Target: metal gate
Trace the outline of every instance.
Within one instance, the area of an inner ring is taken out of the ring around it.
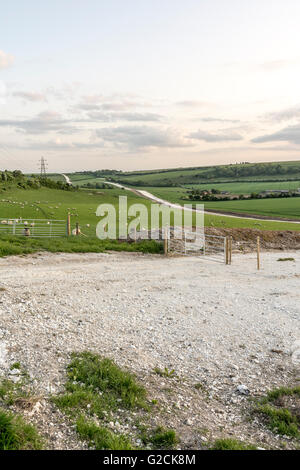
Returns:
[[[169,232],[168,241],[168,252],[175,254],[188,256],[202,256],[208,259],[219,262],[224,263],[226,262],[226,238],[221,236],[206,235],[203,230],[198,231],[178,229],[178,234],[176,228],[172,228],[172,232]],[[181,239],[180,237],[180,233],[182,233]]]
[[[2,234],[20,236],[35,237],[46,237],[50,238],[66,236],[67,232],[66,220],[33,219],[17,219],[7,218],[5,219],[0,219],[0,235]]]

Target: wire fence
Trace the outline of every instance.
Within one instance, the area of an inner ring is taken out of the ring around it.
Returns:
[[[61,237],[67,235],[67,225],[65,220],[34,219],[20,219],[4,218],[0,220],[0,234],[3,234],[17,236],[24,236],[36,238],[39,237],[50,238]]]

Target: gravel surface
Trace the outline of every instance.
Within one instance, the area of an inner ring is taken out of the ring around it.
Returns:
[[[249,399],[235,391],[239,385],[245,385],[251,396],[257,396],[276,386],[294,384],[300,369],[292,355],[300,335],[300,252],[284,253],[262,253],[262,270],[256,271],[255,254],[235,255],[231,266],[193,257],[165,258],[161,256],[126,253],[84,254],[41,254],[0,259],[0,375],[8,375],[11,364],[19,360],[30,374],[37,392],[43,397],[36,415],[29,413],[51,439],[51,448],[84,448],[83,444],[78,443],[74,432],[44,399],[62,390],[65,377],[65,367],[72,351],[90,350],[114,359],[117,363],[133,371],[149,390],[150,395],[164,403],[167,423],[176,427],[182,438],[182,447],[200,447],[207,438],[201,430],[205,426],[210,436],[231,435],[274,446],[280,440],[255,423],[249,423],[243,415]],[[155,367],[172,369],[180,380],[160,377],[152,372]],[[296,261],[278,262],[278,257],[292,257]],[[174,413],[168,405],[174,402],[178,411]],[[197,383],[201,384],[200,392],[194,388]]]

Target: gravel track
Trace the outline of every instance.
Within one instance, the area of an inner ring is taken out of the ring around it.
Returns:
[[[34,379],[37,390],[44,396],[61,391],[65,376],[65,367],[72,351],[91,350],[112,358],[120,365],[127,367],[159,393],[161,384],[153,379],[153,367],[173,369],[178,376],[185,378],[186,387],[199,383],[204,385],[210,399],[222,404],[223,410],[211,427],[240,422],[240,413],[237,409],[244,398],[235,393],[236,385],[244,384],[249,388],[251,395],[256,396],[275,386],[291,384],[299,371],[291,355],[296,341],[300,339],[300,252],[284,253],[262,253],[262,270],[257,273],[254,254],[235,255],[232,266],[192,257],[165,258],[161,256],[126,253],[84,254],[51,254],[45,253],[22,257],[0,258],[0,374],[7,375],[12,362],[20,361]],[[189,406],[180,419],[193,419],[198,427],[204,416],[195,417],[195,408]],[[279,257],[295,257],[295,262],[276,262]],[[59,439],[54,442],[57,448]]]

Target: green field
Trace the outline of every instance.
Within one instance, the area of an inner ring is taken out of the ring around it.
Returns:
[[[277,217],[295,219],[300,219],[300,198],[280,198],[276,199],[249,200],[241,201],[237,200],[233,201],[207,202],[205,204],[205,209],[244,213],[255,215],[261,215],[269,217]]]
[[[272,217],[291,218],[300,220],[300,198],[284,198],[280,199],[251,200],[247,201],[231,201],[209,202],[204,203],[206,209],[228,212],[247,213],[253,215],[264,215]],[[300,230],[300,224],[285,222],[257,221],[249,219],[225,217],[205,214],[205,225],[209,226],[235,228],[257,228],[265,230]],[[181,205],[192,203],[186,199],[187,195],[185,188],[169,188],[145,187],[144,189],[148,191],[157,197]]]
[[[212,210],[227,212],[234,212],[255,215],[259,215],[277,218],[300,219],[300,197],[291,198],[276,198],[244,200],[220,201],[205,202],[205,208]],[[158,188],[153,187],[149,188],[143,188],[161,199],[167,200],[173,203],[184,204],[191,204],[192,202],[187,199],[188,195],[185,189],[181,188]],[[192,201],[195,205],[198,201]],[[201,204],[201,200],[197,203]]]
[[[82,190],[69,192],[61,190],[42,188],[35,190],[24,190],[13,187],[10,189],[2,192],[0,196],[0,218],[43,218],[66,220],[68,211],[71,213],[72,228],[74,228],[77,221],[79,222],[82,232],[89,237],[95,237],[95,232],[96,226],[99,220],[95,213],[99,204],[104,203],[108,203],[112,204],[116,207],[118,216],[119,195],[128,196],[128,205],[143,202],[149,210],[149,217],[151,201],[139,197],[128,191],[115,188],[107,190]],[[206,226],[225,227],[232,228],[236,227],[253,228],[258,228],[268,230],[300,230],[300,224],[260,221],[238,218],[218,216],[208,214],[204,217]],[[159,197],[175,202],[184,203],[177,188],[146,188]],[[252,202],[256,204],[259,202],[268,202],[272,203],[274,200],[266,201],[236,201],[239,202]],[[275,200],[283,204],[292,200],[290,199]],[[300,198],[296,201],[300,204]],[[181,188],[182,194],[185,190]]]
[[[98,206],[103,203],[114,205],[118,211],[119,195],[127,195],[129,205],[136,203],[140,203],[141,199],[130,192],[123,191],[119,189],[93,190],[66,191],[46,188],[42,188],[35,190],[24,190],[14,187],[1,193],[0,198],[0,218],[21,218],[67,220],[67,213],[71,213],[72,228],[74,228],[77,221],[79,222],[83,233],[89,236],[95,236],[95,229],[99,219],[95,213]],[[145,201],[146,206],[150,207],[150,201]]]
[[[139,180],[146,179],[147,183],[144,187],[139,183],[135,189],[144,189],[165,200],[178,204],[190,203],[188,191],[192,188],[197,189],[207,189],[214,188],[236,194],[248,194],[252,192],[260,192],[266,189],[285,189],[294,190],[300,188],[300,179],[295,179],[295,172],[300,171],[300,162],[286,162],[282,163],[237,165],[227,165],[216,167],[209,167],[133,172],[111,172],[107,170],[92,172],[83,172],[68,174],[73,183],[80,186],[89,183],[95,184],[110,180],[121,180],[130,187],[130,183],[138,176]],[[94,211],[100,202],[111,203],[118,208],[118,195],[123,194],[128,196],[128,203],[141,203],[141,198],[129,192],[115,188],[109,189],[86,189],[79,191],[55,191],[44,188],[37,191],[16,192],[13,190],[10,195],[12,199],[18,194],[21,199],[28,198],[28,204],[13,207],[17,216],[30,217],[49,218],[65,218],[69,210],[72,215],[72,227],[78,219],[84,233],[92,237],[95,233],[95,227],[98,221]],[[300,198],[274,199],[205,202],[205,208],[215,211],[266,216],[272,218],[300,219]],[[205,217],[205,226],[225,227],[232,228],[236,227],[257,228],[268,230],[300,230],[299,225],[287,222],[256,221],[249,219],[212,215],[207,213]],[[232,177],[230,182],[211,181],[199,184],[193,182],[195,175],[205,174],[209,171],[221,173],[230,171],[237,172],[256,172],[261,169],[264,175],[255,175],[251,177],[251,181],[239,181],[236,177]],[[258,181],[260,177],[275,179],[275,175],[271,175],[272,172],[286,172],[286,178],[293,176],[294,180],[276,181]],[[160,183],[167,174],[171,181],[170,186],[149,186],[149,182],[154,179]],[[12,203],[1,203],[0,208],[4,217],[11,216]],[[186,182],[178,186],[176,183],[183,175]],[[63,177],[54,174],[50,176],[54,181]],[[144,198],[143,202],[149,208],[150,202]],[[63,200],[59,201],[61,192]],[[5,196],[10,196],[8,190]],[[291,168],[293,172],[285,168]]]
[[[300,179],[296,181],[266,182],[249,182],[215,183],[210,182],[210,183],[184,185],[188,189],[198,189],[200,190],[211,189],[213,188],[222,191],[227,191],[234,194],[244,194],[259,193],[265,190],[278,190],[282,189],[293,190],[297,190],[300,186]]]
[[[105,171],[74,173],[69,175],[73,183],[80,186],[88,183],[95,184],[110,181],[118,182],[132,188],[144,189],[165,200],[176,203],[183,204],[189,200],[189,189],[216,189],[234,194],[244,194],[259,193],[265,190],[276,189],[298,190],[300,186],[300,161],[292,162],[278,162],[251,164],[223,165],[219,166],[140,171],[132,172],[113,172]],[[212,210],[262,216],[274,218],[300,219],[299,207],[300,199],[295,198],[275,199],[264,200],[238,201],[225,201],[207,202],[206,207]],[[218,226],[253,226],[250,222],[239,220],[218,219],[212,220],[210,216],[206,223]],[[289,228],[297,229],[294,225],[289,225]]]
[[[253,163],[212,166],[206,167],[184,168],[130,172],[121,172],[117,174],[106,175],[106,177],[111,176],[112,180],[125,184],[130,184],[134,186],[175,186],[206,183],[227,182],[234,182],[275,181],[300,180],[300,161],[292,162]],[[90,175],[94,174],[91,171]],[[98,178],[101,175],[97,174]]]

